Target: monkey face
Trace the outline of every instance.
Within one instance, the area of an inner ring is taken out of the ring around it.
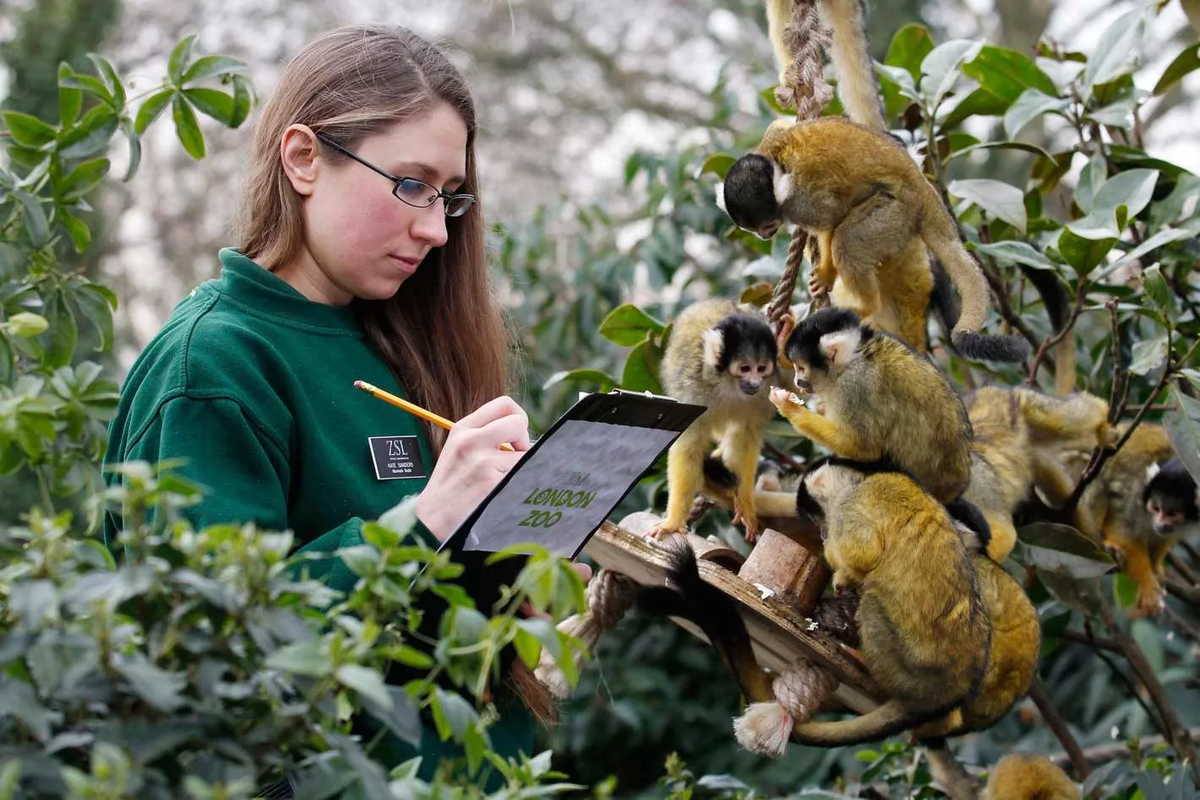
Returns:
[[[1151,515],[1153,528],[1158,535],[1169,535],[1175,533],[1176,528],[1200,521],[1200,493],[1195,482],[1177,457],[1163,464],[1151,463],[1146,472],[1147,482],[1143,491],[1143,500],[1147,512]]]
[[[1168,535],[1174,533],[1176,528],[1181,526],[1190,521],[1195,522],[1195,518],[1188,520],[1188,512],[1183,503],[1176,498],[1153,495],[1147,500],[1146,510],[1151,515],[1153,527],[1156,533],[1160,535]]]
[[[742,393],[752,396],[757,394],[763,387],[769,385],[774,369],[774,360],[759,360],[737,359],[730,364],[729,372],[737,382],[738,387]]]

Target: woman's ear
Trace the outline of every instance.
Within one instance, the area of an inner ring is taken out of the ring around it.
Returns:
[[[294,124],[286,128],[281,138],[280,147],[281,162],[284,172],[295,191],[302,196],[312,195],[318,172],[318,164],[319,146],[315,134],[307,125]]]

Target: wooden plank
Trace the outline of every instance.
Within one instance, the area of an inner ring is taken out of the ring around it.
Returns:
[[[860,663],[829,635],[809,630],[811,622],[785,604],[771,597],[764,599],[756,588],[726,568],[710,560],[699,560],[701,578],[734,599],[746,624],[759,663],[775,672],[783,671],[799,658],[813,660],[828,669],[840,682],[834,696],[846,706],[860,713],[873,709],[884,696]],[[667,564],[665,551],[656,543],[607,521],[590,540],[584,551],[601,566],[626,575],[639,583],[650,585],[665,583]],[[699,637],[704,638],[691,623],[675,619],[677,623]]]

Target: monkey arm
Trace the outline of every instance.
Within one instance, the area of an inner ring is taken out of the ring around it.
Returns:
[[[810,411],[801,403],[791,398],[790,393],[780,390],[775,390],[770,397],[781,415],[790,422],[795,430],[838,456],[855,460],[872,461],[881,458],[883,454],[881,449],[869,447],[855,432],[841,426],[826,416],[819,415]]]
[[[740,522],[744,525],[747,542],[756,541],[759,530],[755,501],[755,481],[757,464],[761,451],[763,437],[761,428],[749,425],[732,426],[722,442],[721,449],[737,479],[737,483],[733,503],[735,524]]]
[[[1106,524],[1104,531],[1104,541],[1120,553],[1124,571],[1137,586],[1137,596],[1135,609],[1131,612],[1130,617],[1154,616],[1163,609],[1163,591],[1155,572],[1151,557],[1146,544],[1116,525]]]
[[[668,493],[667,513],[663,521],[650,532],[649,536],[659,538],[666,534],[685,530],[691,506],[696,494],[704,486],[703,463],[705,457],[707,428],[698,420],[681,435],[668,451],[667,473]]]

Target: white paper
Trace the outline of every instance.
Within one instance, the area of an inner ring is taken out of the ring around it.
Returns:
[[[462,549],[495,552],[515,544],[535,541],[556,555],[571,556],[589,535],[601,525],[612,508],[678,433],[674,431],[580,420],[567,420],[521,464],[504,488],[490,500],[467,537]]]

